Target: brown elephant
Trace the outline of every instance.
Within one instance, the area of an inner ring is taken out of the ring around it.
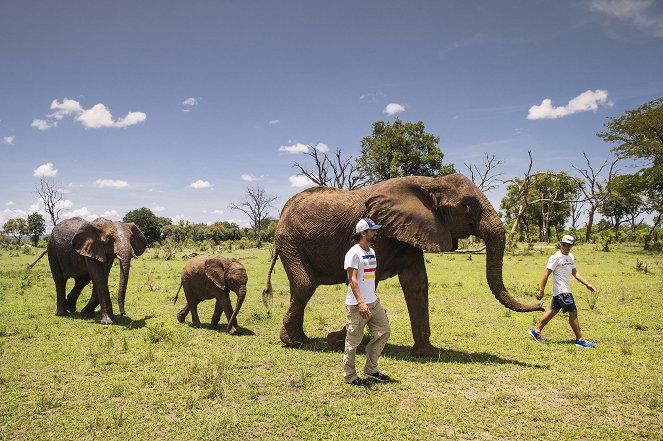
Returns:
[[[184,323],[186,316],[191,312],[193,327],[200,327],[201,323],[198,315],[197,306],[200,301],[215,298],[216,302],[211,322],[212,327],[217,328],[223,311],[228,320],[227,332],[234,334],[238,333],[236,317],[241,308],[246,296],[246,288],[248,277],[244,267],[238,260],[219,256],[196,256],[187,263],[181,274],[181,284],[174,299],[177,301],[180,289],[184,287],[187,304],[177,315],[178,322]],[[230,289],[237,294],[237,302],[234,311],[231,304],[229,293]]]
[[[376,282],[398,275],[403,290],[409,314],[414,343],[410,354],[425,357],[438,355],[438,351],[430,342],[430,332],[428,298],[428,283],[423,250],[435,252],[457,250],[458,239],[474,235],[485,240],[487,256],[486,276],[490,289],[499,302],[508,308],[519,312],[543,310],[541,304],[525,304],[513,298],[504,287],[502,276],[502,263],[505,245],[505,230],[500,218],[484,194],[464,175],[458,173],[434,178],[413,176],[391,179],[365,188],[349,191],[326,187],[311,188],[296,194],[284,206],[275,234],[276,252],[269,271],[265,296],[271,296],[271,273],[277,258],[281,257],[290,285],[290,306],[284,317],[280,337],[287,346],[298,346],[309,341],[303,329],[305,307],[318,286],[343,283],[346,279],[343,263],[345,253],[352,245],[352,236],[356,222],[362,218],[368,217],[383,226],[374,245],[378,260]],[[327,341],[334,348],[342,348],[346,329],[328,334]]]
[[[89,222],[79,217],[75,217],[63,221],[55,226],[50,237],[46,251],[56,289],[57,304],[56,315],[62,316],[76,310],[76,303],[81,292],[92,280],[93,286],[93,293],[88,303],[81,311],[82,316],[92,316],[97,306],[101,305],[101,324],[113,324],[113,313],[108,284],[109,272],[116,256],[120,261],[120,276],[118,290],[118,304],[121,315],[125,315],[125,298],[132,258],[142,255],[147,247],[147,240],[139,228],[134,223],[114,222],[101,217]],[[69,278],[75,278],[75,285],[66,297],[66,283]]]

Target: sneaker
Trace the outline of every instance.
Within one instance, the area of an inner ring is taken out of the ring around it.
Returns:
[[[348,384],[350,384],[354,386],[363,387],[367,386],[367,382],[366,381],[362,379],[357,377],[353,381]]]
[[[378,371],[374,373],[365,373],[366,376],[381,382],[386,382],[390,381],[390,377],[385,374],[384,374],[379,371]]]
[[[580,339],[582,340],[576,340],[575,343],[576,346],[586,348],[593,348],[597,345],[595,343],[584,339]]]
[[[532,329],[529,331],[529,335],[530,335],[537,341],[541,343],[544,343],[545,341],[543,337],[542,333],[538,332],[534,329]]]

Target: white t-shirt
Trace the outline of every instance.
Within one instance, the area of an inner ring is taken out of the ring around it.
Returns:
[[[345,271],[349,268],[356,268],[358,271],[357,275],[358,285],[362,296],[366,304],[372,303],[378,299],[375,293],[375,282],[377,263],[375,253],[373,249],[365,250],[357,243],[345,254],[344,267]],[[349,283],[346,298],[346,305],[357,305],[358,303]]]
[[[558,251],[549,258],[546,268],[552,271],[553,275],[553,284],[552,286],[553,296],[563,293],[571,293],[570,282],[572,271],[575,267],[575,262],[573,254],[569,252],[567,256]]]

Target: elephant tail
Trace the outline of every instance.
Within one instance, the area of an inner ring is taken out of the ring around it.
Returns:
[[[179,293],[183,285],[182,281],[177,291],[176,295],[173,300],[174,305],[176,303],[178,299]]]
[[[27,267],[25,267],[29,270],[32,269],[39,260],[46,254],[47,254],[48,250],[49,249],[47,249],[42,252],[42,254],[31,264],[27,265]]]
[[[272,305],[273,297],[273,291],[271,283],[271,275],[276,263],[278,256],[278,249],[275,248],[274,254],[271,261],[270,267],[268,273],[266,285],[265,289],[263,290],[262,297],[263,303],[268,310],[270,310]]]

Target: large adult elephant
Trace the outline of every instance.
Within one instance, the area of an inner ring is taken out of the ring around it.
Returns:
[[[100,217],[90,222],[79,217],[75,217],[63,221],[55,226],[48,242],[47,251],[52,275],[56,288],[57,302],[56,315],[62,316],[76,310],[77,300],[83,288],[93,281],[93,292],[88,304],[80,311],[83,316],[92,316],[97,306],[101,304],[101,324],[113,324],[113,313],[108,284],[109,272],[116,256],[120,261],[120,276],[118,290],[118,302],[120,314],[125,315],[125,297],[132,258],[143,254],[147,246],[147,240],[139,228],[134,223],[114,222]],[[75,285],[66,297],[66,283],[69,278],[75,278]]]
[[[464,175],[457,173],[440,177],[405,177],[391,179],[365,188],[349,191],[325,187],[311,188],[296,194],[284,206],[275,234],[276,252],[268,275],[266,295],[271,294],[271,271],[279,255],[290,283],[290,306],[284,317],[280,337],[287,346],[298,346],[309,341],[303,329],[305,307],[318,286],[343,283],[346,279],[343,263],[345,253],[351,247],[355,224],[360,218],[368,217],[383,226],[374,245],[378,261],[376,279],[380,281],[397,275],[403,290],[409,314],[414,343],[411,355],[426,357],[438,355],[438,350],[430,342],[430,332],[428,298],[428,283],[423,251],[441,252],[457,249],[458,239],[474,235],[486,241],[486,276],[489,287],[498,301],[508,308],[519,312],[543,310],[541,304],[525,304],[513,298],[504,287],[502,276],[502,265],[505,243],[505,230],[500,218],[484,194]],[[345,334],[344,330],[329,334],[327,340],[333,346],[343,343]]]

